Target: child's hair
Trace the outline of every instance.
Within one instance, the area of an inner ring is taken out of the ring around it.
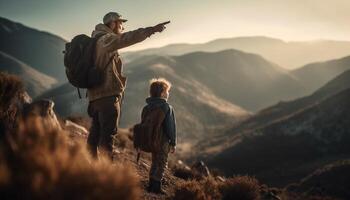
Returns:
[[[155,78],[150,80],[150,96],[153,97],[161,97],[161,95],[165,92],[170,90],[171,86],[172,86],[170,82],[163,78]]]

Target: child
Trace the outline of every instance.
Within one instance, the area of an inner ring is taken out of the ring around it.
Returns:
[[[156,110],[153,108],[159,108],[164,112],[160,114],[166,116],[159,119],[163,119],[161,123],[161,128],[162,138],[160,144],[160,150],[156,152],[152,152],[152,163],[150,173],[149,185],[147,189],[149,192],[160,193],[165,193],[161,188],[161,183],[164,171],[167,166],[168,152],[174,153],[176,148],[176,122],[173,108],[167,101],[169,96],[169,92],[171,85],[168,81],[162,78],[158,79],[152,79],[150,82],[150,91],[149,89],[150,96],[146,100],[147,105],[143,108],[141,117],[143,121],[147,116],[150,110]]]

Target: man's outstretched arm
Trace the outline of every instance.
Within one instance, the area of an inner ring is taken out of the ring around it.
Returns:
[[[165,25],[166,24],[162,23],[152,27],[142,28],[140,28],[136,30],[123,33],[119,35],[113,35],[107,38],[106,37],[105,45],[109,47],[111,52],[112,51],[130,46],[137,43],[144,41],[145,39],[149,37],[153,34],[157,32],[161,32],[165,29]]]

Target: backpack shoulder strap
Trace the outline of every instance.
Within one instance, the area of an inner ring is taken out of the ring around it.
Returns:
[[[82,99],[80,91],[78,87],[77,88],[78,94],[80,99]]]

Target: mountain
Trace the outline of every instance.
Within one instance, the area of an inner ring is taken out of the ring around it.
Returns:
[[[146,56],[129,63],[125,69],[131,69],[135,66],[140,66],[160,64],[165,64],[170,66],[181,76],[189,80],[195,80],[205,85],[213,91],[216,95],[242,107],[247,110],[254,112],[258,110],[273,104],[281,100],[286,100],[291,99],[305,95],[304,86],[288,71],[266,60],[259,55],[246,53],[236,50],[226,50],[217,52],[196,52],[187,54],[180,56],[162,56],[170,58],[168,61],[156,56]]]
[[[308,92],[312,92],[319,88],[319,87],[332,79],[336,76],[349,69],[350,69],[350,56],[349,56],[342,58],[328,61],[309,64],[297,69],[292,71],[292,74],[302,82]]]
[[[128,61],[147,55],[179,55],[186,54],[191,52],[200,51],[213,52],[228,49],[235,49],[260,55],[269,60],[279,65],[288,69],[293,69],[310,63],[335,59],[346,56],[350,54],[350,42],[346,41],[339,41],[323,40],[300,42],[288,42],[278,39],[259,36],[254,37],[241,37],[221,39],[214,40],[203,44],[173,44],[158,48],[154,48],[131,52],[125,52],[126,60]]]
[[[185,138],[193,139],[202,137],[203,134],[209,134],[208,132],[213,129],[237,122],[249,116],[250,113],[239,107],[215,95],[210,88],[194,79],[189,79],[185,77],[171,65],[168,63],[173,63],[173,58],[169,57],[158,57],[147,63],[131,63],[125,67],[125,72],[128,78],[128,83],[125,97],[123,104],[121,122],[121,126],[130,126],[136,123],[140,120],[140,113],[142,108],[145,104],[145,100],[148,95],[148,81],[155,77],[164,77],[173,83],[169,100],[175,109],[178,125],[180,138]],[[61,115],[69,115],[73,113],[86,113],[87,105],[86,100],[82,101],[78,99],[76,89],[68,84],[62,86],[44,93],[40,98],[51,98],[56,104],[56,111]]]
[[[194,79],[208,86],[215,94],[248,110],[254,112],[282,100],[286,100],[296,98],[304,95],[304,89],[302,84],[287,71],[277,65],[270,62],[258,55],[246,53],[236,50],[225,50],[213,53],[203,52],[196,52],[187,54],[182,56],[174,57],[175,61],[174,68],[185,77],[188,79]]]
[[[196,145],[196,149],[201,152],[202,155],[209,156],[215,155],[215,154],[225,150],[240,141],[242,134],[249,134],[255,131],[274,123],[284,119],[313,105],[322,101],[327,98],[332,96],[346,89],[350,88],[350,69],[335,78],[316,91],[310,95],[290,101],[279,102],[278,104],[269,107],[262,110],[238,124],[232,126],[226,130],[222,130],[215,134],[213,134],[210,140],[205,140],[198,142],[198,145]]]
[[[66,81],[66,78],[64,70],[63,57],[63,52],[66,41],[59,37],[49,33],[41,31],[36,30],[25,26],[19,23],[14,22],[4,18],[0,17],[0,51],[1,51],[33,67],[38,71],[55,78],[61,83]]]
[[[267,61],[260,56],[246,53],[235,50],[227,50],[213,53],[201,52],[196,52],[180,56],[147,56],[126,64],[125,69],[125,73],[129,77],[126,95],[135,92],[131,85],[140,81],[145,81],[148,74],[150,79],[155,76],[164,74],[169,78],[174,80],[176,87],[177,79],[173,77],[180,77],[182,81],[179,81],[178,87],[200,90],[208,92],[207,97],[214,96],[226,102],[240,106],[245,110],[254,111],[272,104],[281,100],[294,98],[303,94],[303,87],[289,72],[274,64]],[[135,87],[143,95],[141,99],[147,96],[148,89],[145,87],[141,88]],[[125,103],[130,103],[134,100],[126,98]],[[198,87],[197,89],[193,89],[193,87]],[[173,98],[177,98],[175,94]],[[140,103],[134,105],[139,105]]]
[[[20,77],[22,80],[26,89],[26,90],[31,97],[34,97],[49,89],[54,86],[57,82],[55,79],[36,70],[24,63],[9,55],[5,53],[0,51],[0,71],[9,73],[10,74],[14,74]]]
[[[299,180],[312,172],[320,166],[340,159],[344,159],[350,157],[350,149],[348,145],[350,141],[350,114],[350,89],[348,88],[334,95],[319,101],[302,109],[271,122],[260,128],[251,130],[247,128],[236,135],[234,145],[208,158],[208,162],[209,166],[220,169],[227,174],[246,174],[253,175],[264,182],[276,186],[282,186]]]

